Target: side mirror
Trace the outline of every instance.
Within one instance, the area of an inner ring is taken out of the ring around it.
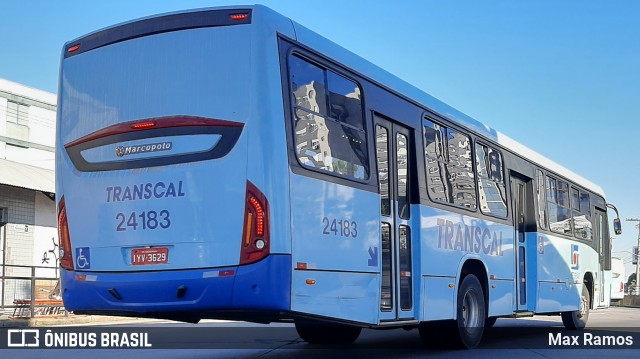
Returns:
[[[614,232],[617,236],[618,235],[622,234],[621,222],[620,218],[616,218],[613,220]]]

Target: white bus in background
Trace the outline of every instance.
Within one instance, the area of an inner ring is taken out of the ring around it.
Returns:
[[[611,287],[611,301],[621,301],[624,297],[624,285],[626,277],[625,271],[624,264],[622,259],[617,257],[612,257],[612,265],[611,270],[612,274]]]

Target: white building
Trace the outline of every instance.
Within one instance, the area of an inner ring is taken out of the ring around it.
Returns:
[[[28,87],[11,81],[0,79],[0,208],[4,208],[7,223],[0,229],[0,264],[28,266],[40,266],[55,267],[57,263],[54,254],[49,252],[57,241],[54,169],[55,121],[56,115],[56,98],[54,94]],[[12,304],[15,299],[30,298],[30,282],[25,280],[6,280],[4,286],[5,304]],[[31,276],[31,270],[27,268],[5,267],[5,276]],[[55,276],[56,270],[38,269],[35,276]]]

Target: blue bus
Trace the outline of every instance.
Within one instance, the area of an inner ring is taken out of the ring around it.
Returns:
[[[293,21],[261,5],[193,10],[149,17],[103,29],[64,44],[59,83],[56,165],[62,295],[66,308],[76,313],[163,318],[192,322],[212,318],[261,322],[292,321],[303,339],[312,343],[348,343],[356,340],[362,328],[417,328],[426,342],[438,334],[462,347],[477,347],[484,329],[501,317],[559,314],[568,328],[583,328],[590,310],[608,306],[611,254],[606,198],[600,187],[404,82]]]

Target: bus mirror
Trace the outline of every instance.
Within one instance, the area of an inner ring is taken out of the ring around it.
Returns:
[[[622,234],[621,221],[619,218],[615,218],[613,221],[614,229],[615,234],[618,235]]]

